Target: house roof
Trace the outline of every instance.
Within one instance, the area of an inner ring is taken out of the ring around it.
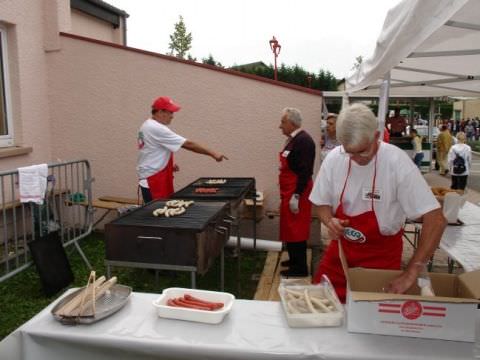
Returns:
[[[231,67],[229,68],[235,70],[242,68],[245,69],[262,68],[268,68],[268,67],[265,63],[261,61],[257,61],[257,62],[250,63],[238,65],[235,65]]]
[[[130,15],[124,11],[113,6],[101,0],[70,0],[70,4],[71,8],[75,9],[97,18],[107,22],[111,23],[115,28],[120,26],[120,18],[126,19]]]

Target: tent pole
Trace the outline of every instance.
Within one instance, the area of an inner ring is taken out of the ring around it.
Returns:
[[[378,110],[378,120],[379,126],[378,130],[380,131],[380,138],[383,139],[383,133],[385,129],[385,120],[388,110],[389,97],[390,79],[390,72],[387,72],[384,77],[380,89],[380,94]]]

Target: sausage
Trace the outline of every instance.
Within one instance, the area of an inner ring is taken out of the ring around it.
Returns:
[[[193,296],[189,294],[184,294],[184,298],[189,301],[192,301],[201,303],[212,306],[215,306],[216,309],[219,309],[223,307],[225,305],[221,302],[212,302],[200,299]]]
[[[212,310],[210,307],[204,306],[199,305],[186,302],[184,299],[179,297],[180,298],[177,298],[173,299],[174,304],[178,306],[188,308],[200,310],[210,311]]]

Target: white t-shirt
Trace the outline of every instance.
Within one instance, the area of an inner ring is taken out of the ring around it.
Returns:
[[[401,229],[407,217],[415,219],[432,210],[441,208],[419,170],[405,152],[397,147],[388,143],[380,142],[377,158],[377,167],[375,187],[374,208],[382,235],[393,235]],[[309,198],[314,205],[328,205],[332,207],[334,214],[338,206],[342,190],[348,173],[349,155],[344,151],[343,146],[338,146],[329,153],[323,162],[315,181],[314,186]],[[371,193],[374,175],[375,157],[367,165],[361,166],[352,160],[351,169],[343,199],[344,212],[351,217],[371,210]]]
[[[166,126],[153,119],[147,119],[139,129],[137,138],[139,150],[137,164],[137,174],[140,181],[140,185],[144,187],[149,187],[145,179],[150,176],[165,168],[172,152],[178,151],[187,140],[174,132]]]
[[[472,158],[471,152],[471,148],[469,145],[462,143],[457,143],[450,148],[448,155],[448,162],[450,173],[454,176],[462,176],[469,175],[470,173]],[[457,154],[462,157],[465,161],[465,165],[466,169],[464,173],[460,174],[453,174],[453,162],[456,157],[456,153]]]

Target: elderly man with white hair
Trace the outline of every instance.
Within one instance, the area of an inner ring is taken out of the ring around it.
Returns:
[[[310,234],[311,210],[311,204],[308,199],[313,185],[312,176],[315,157],[315,143],[309,134],[301,129],[302,117],[300,111],[294,108],[285,108],[282,112],[281,122],[279,127],[287,138],[287,142],[280,154],[280,168],[279,181],[281,201],[280,210],[280,240],[286,243],[289,259],[281,263],[282,266],[288,266],[288,270],[280,271],[283,276],[290,276],[303,277],[308,275],[308,271],[306,259],[306,244]]]
[[[318,206],[318,215],[322,222],[328,229],[332,240],[323,258],[313,279],[314,284],[319,282],[323,274],[327,274],[343,303],[346,295],[346,281],[339,257],[339,240],[349,267],[357,267],[399,270],[401,266],[403,226],[407,217],[411,219],[422,219],[423,225],[418,246],[403,272],[389,284],[385,284],[384,291],[395,293],[404,293],[414,284],[438,245],[446,223],[441,208],[419,170],[404,151],[393,145],[381,141],[377,118],[368,107],[362,104],[354,104],[341,111],[337,121],[337,138],[342,145],[332,150],[325,159],[317,176],[310,198],[313,203]]]

